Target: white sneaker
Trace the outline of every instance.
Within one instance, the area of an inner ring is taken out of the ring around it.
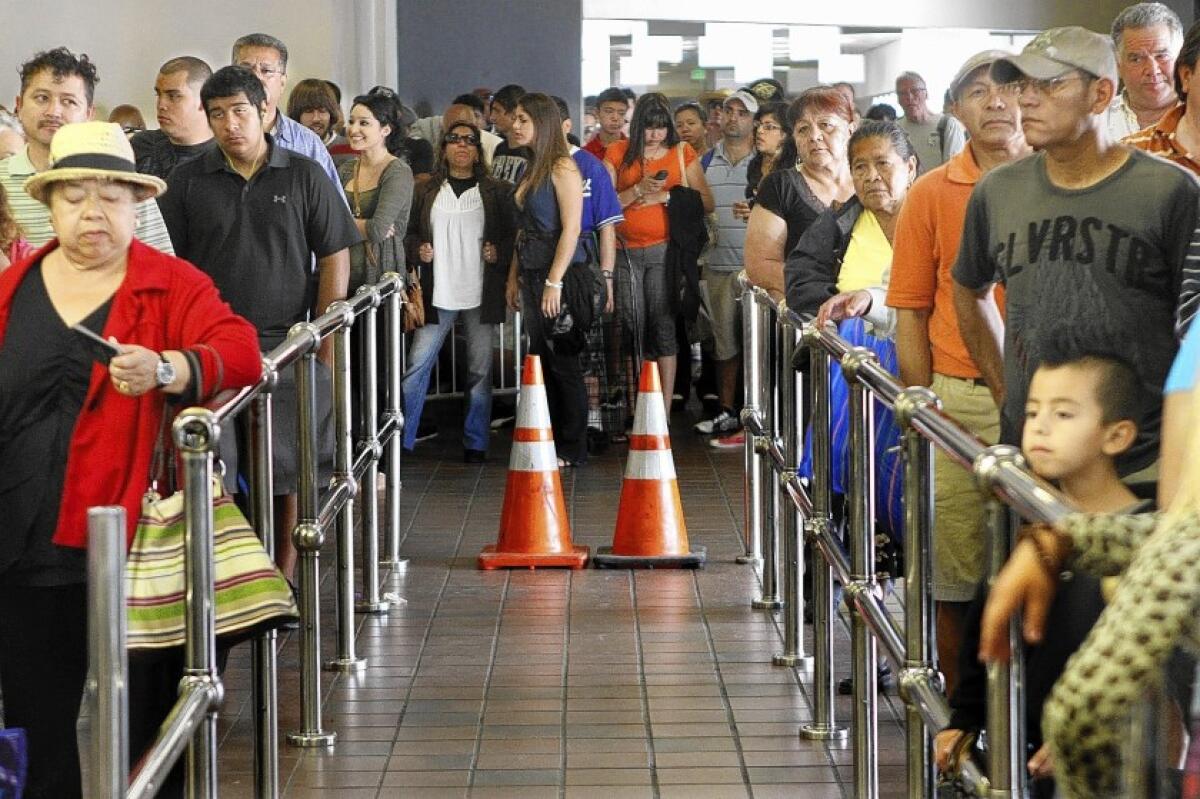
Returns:
[[[737,428],[737,424],[732,415],[727,411],[722,411],[710,419],[701,420],[693,426],[694,431],[703,435],[710,435],[717,433],[729,431]]]

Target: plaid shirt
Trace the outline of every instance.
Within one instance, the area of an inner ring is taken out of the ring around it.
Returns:
[[[1166,113],[1158,123],[1130,135],[1122,140],[1125,144],[1165,158],[1195,173],[1200,174],[1200,158],[1186,151],[1177,138],[1177,129],[1187,107],[1181,103]]]

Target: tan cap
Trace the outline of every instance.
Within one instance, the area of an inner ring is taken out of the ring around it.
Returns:
[[[1099,77],[1117,80],[1116,57],[1110,37],[1076,26],[1047,29],[1025,46],[1020,55],[1007,57],[996,61],[992,68],[992,78],[998,82],[1009,83],[1026,76],[1041,81],[1056,78],[1075,70],[1081,70]]]
[[[978,70],[985,67],[991,67],[995,62],[1014,56],[1011,52],[995,49],[983,51],[972,56],[961,66],[950,84],[950,94],[956,101],[967,79]]]

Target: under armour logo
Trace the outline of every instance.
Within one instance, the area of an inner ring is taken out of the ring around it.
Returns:
[[[273,201],[276,203],[286,204],[287,200],[286,195],[274,195]]]

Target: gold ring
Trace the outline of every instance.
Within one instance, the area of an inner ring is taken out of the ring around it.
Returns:
[[[130,384],[126,381],[122,380],[118,385],[119,390],[123,393],[129,393],[130,389]]]

